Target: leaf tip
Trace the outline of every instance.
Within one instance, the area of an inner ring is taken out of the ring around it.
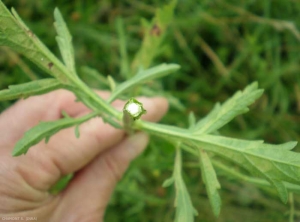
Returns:
[[[60,13],[59,9],[57,8],[59,7],[55,7],[54,10],[54,15],[56,15]]]
[[[177,70],[181,68],[181,66],[177,64],[171,64],[174,68],[174,70]]]
[[[14,157],[22,155],[22,154],[26,154],[26,150],[25,152],[20,149],[19,149],[15,147],[12,152],[12,156]]]
[[[17,153],[19,152],[17,152],[14,150],[13,149],[12,156],[15,157],[21,155]]]
[[[288,148],[286,149],[291,150],[297,146],[298,142],[299,141],[291,141],[286,143]]]
[[[58,7],[55,7],[54,12],[54,16],[55,22],[60,21],[58,20],[62,20],[62,16],[60,11]]]
[[[163,187],[167,187],[174,183],[174,178],[172,177],[167,179],[163,182],[162,188]]]
[[[259,89],[258,88],[257,93],[259,96],[257,97],[259,97],[264,93],[264,89]]]

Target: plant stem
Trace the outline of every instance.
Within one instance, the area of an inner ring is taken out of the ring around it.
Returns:
[[[96,111],[102,110],[106,113],[109,114],[119,120],[121,120],[122,117],[121,112],[118,111],[110,105],[98,95],[93,91],[84,83],[80,80],[75,80],[73,79],[74,86],[75,84],[77,88],[94,102],[93,104],[98,104],[95,106],[89,108],[93,108],[95,112]],[[83,102],[85,102],[85,99],[82,99]]]
[[[136,121],[136,128],[139,129],[146,131],[150,133],[155,134],[162,137],[167,136],[177,137],[179,139],[195,139],[195,137],[189,133],[187,129],[180,128],[178,127],[161,124],[144,121]]]
[[[132,127],[134,122],[133,118],[132,118],[128,112],[124,111],[123,112],[123,125],[124,129],[127,133],[128,135],[132,135],[134,131]]]

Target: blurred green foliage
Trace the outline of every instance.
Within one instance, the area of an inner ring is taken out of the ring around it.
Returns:
[[[180,100],[187,109],[182,110],[172,106],[163,121],[181,126],[187,126],[186,117],[192,110],[199,119],[211,110],[215,102],[224,100],[253,81],[258,81],[261,88],[265,88],[265,93],[252,107],[250,112],[237,118],[221,130],[222,134],[237,138],[252,139],[263,139],[270,143],[280,143],[293,140],[300,141],[300,32],[299,1],[268,0],[264,1],[252,0],[218,0],[188,1],[178,0],[173,18],[170,25],[154,32],[163,36],[159,43],[159,52],[153,56],[152,66],[164,62],[180,64],[182,68],[175,75],[161,79],[159,86]],[[60,9],[73,37],[73,42],[75,50],[76,64],[81,76],[92,88],[108,89],[107,85],[97,81],[97,71],[105,76],[109,75],[119,82],[126,78],[125,71],[137,69],[131,61],[142,58],[135,54],[139,51],[145,33],[145,29],[149,28],[156,9],[170,1],[140,1],[136,0],[118,1],[65,1],[3,0],[8,7],[14,7],[25,22],[44,43],[58,56],[59,52],[55,40],[55,30],[53,26],[53,13],[55,6]],[[131,165],[130,169],[118,186],[107,211],[106,221],[167,221],[172,221],[174,214],[173,202],[174,190],[161,187],[162,182],[172,174],[174,147],[153,137],[150,148]],[[281,203],[272,190],[257,188],[250,184],[232,179],[217,170],[222,187],[221,194],[223,205],[219,218],[215,219],[211,211],[195,158],[184,154],[185,180],[194,204],[200,214],[195,221],[239,222],[272,221],[288,221],[288,215],[281,212],[288,212],[289,206]],[[7,48],[0,48],[0,90],[12,84],[23,83],[32,79],[45,77],[41,70]],[[11,104],[1,102],[0,109],[3,110]],[[299,207],[299,198],[295,195],[295,208]],[[143,17],[148,23],[140,23]],[[296,212],[296,217],[300,219],[300,212]],[[300,151],[299,144],[295,150]]]

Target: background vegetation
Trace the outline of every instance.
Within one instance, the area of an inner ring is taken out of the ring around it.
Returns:
[[[151,66],[164,62],[181,64],[181,68],[174,76],[163,78],[160,83],[152,83],[154,88],[164,88],[168,94],[180,99],[173,101],[170,111],[162,122],[187,127],[186,117],[192,110],[199,119],[210,111],[215,102],[224,100],[253,81],[258,81],[260,87],[265,89],[265,93],[251,108],[250,112],[237,118],[219,132],[232,137],[247,139],[263,139],[269,143],[281,143],[293,140],[300,141],[300,33],[298,29],[300,25],[300,2],[291,0],[272,0],[261,1],[249,0],[239,1],[235,0],[223,1],[177,1],[174,17],[167,29],[155,30],[155,34],[164,36],[162,44],[155,53]],[[105,89],[97,72],[101,72],[104,76],[111,75],[116,81],[123,81],[125,70],[134,69],[134,58],[142,43],[145,28],[141,23],[141,18],[151,21],[157,7],[161,7],[170,1],[140,1],[136,0],[120,1],[63,1],[3,0],[8,7],[13,6],[26,23],[45,44],[54,52],[59,53],[55,40],[55,30],[53,26],[53,13],[55,6],[60,9],[73,36],[76,60],[80,75],[91,87]],[[106,221],[172,221],[174,210],[173,206],[174,192],[173,188],[161,188],[162,182],[172,174],[174,150],[169,144],[153,137],[150,148],[137,160],[132,164],[131,168],[117,188],[106,215]],[[260,189],[243,180],[236,180],[220,169],[216,169],[222,186],[221,194],[223,205],[219,218],[215,219],[210,208],[196,160],[189,155],[184,155],[185,180],[195,206],[200,214],[195,221],[245,221],[287,221],[290,206],[282,204],[274,190]],[[7,48],[0,47],[0,89],[5,89],[8,85],[22,83],[47,76],[35,66]],[[0,111],[9,106],[10,102],[0,102]],[[300,198],[294,195],[295,208],[299,209]],[[300,219],[300,212],[296,213],[296,218]],[[300,151],[299,145],[294,149]]]

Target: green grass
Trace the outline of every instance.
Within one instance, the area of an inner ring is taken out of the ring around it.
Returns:
[[[151,64],[156,65],[164,62],[181,64],[181,69],[174,76],[163,78],[161,82],[154,84],[153,88],[163,88],[178,99],[187,109],[181,109],[173,105],[163,121],[180,126],[187,126],[186,118],[181,118],[193,111],[199,119],[209,112],[217,101],[224,101],[236,91],[257,80],[260,87],[265,89],[263,96],[252,106],[250,112],[236,118],[228,125],[221,129],[221,133],[232,137],[248,139],[262,139],[270,143],[282,143],[288,141],[300,141],[300,32],[300,19],[298,15],[300,4],[296,1],[271,0],[267,1],[207,1],[178,1],[172,23],[164,32],[163,46]],[[126,67],[126,60],[132,61],[142,42],[143,30],[140,18],[152,19],[156,9],[164,4],[160,1],[73,1],[73,5],[66,1],[5,1],[6,6],[13,6],[26,23],[52,51],[59,55],[59,51],[55,41],[55,30],[53,26],[53,12],[56,5],[61,11],[72,33],[77,69],[87,65],[106,76],[110,75],[117,81],[123,81]],[[133,165],[117,188],[107,212],[106,221],[172,221],[174,214],[173,202],[174,196],[174,188],[161,188],[162,182],[172,174],[174,149],[165,142],[154,137],[149,148]],[[221,196],[223,203],[220,217],[216,220],[212,213],[195,159],[189,155],[184,155],[184,178],[194,203],[199,212],[196,221],[215,221],[222,222],[288,221],[288,217],[289,205],[282,204],[273,190],[258,188],[248,183],[234,180],[217,170],[222,187]],[[8,85],[22,83],[33,79],[47,76],[34,65],[6,48],[0,48],[0,89],[5,89]],[[80,76],[93,88],[107,88],[104,84],[96,81],[92,73],[81,71]],[[125,37],[118,29],[118,18],[122,18]],[[299,197],[295,196],[295,210],[299,209]],[[11,104],[0,102],[0,110],[7,107]],[[125,45],[127,54],[119,50]],[[300,151],[299,144],[294,150]],[[300,218],[298,211],[296,219]]]

